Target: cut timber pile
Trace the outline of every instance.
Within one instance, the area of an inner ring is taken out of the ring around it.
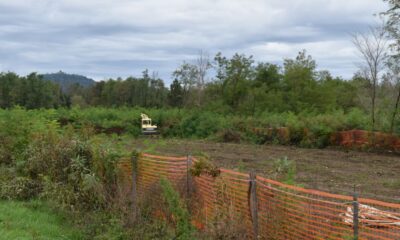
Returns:
[[[362,204],[359,204],[359,223],[366,226],[373,227],[387,227],[395,225],[396,226],[400,226],[400,217],[386,212],[370,206]],[[348,224],[351,225],[353,224],[353,210],[352,206],[348,206],[345,214],[343,214],[343,221]]]

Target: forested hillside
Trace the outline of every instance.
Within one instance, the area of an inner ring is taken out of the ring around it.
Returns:
[[[56,73],[53,73],[43,74],[43,79],[52,81],[59,84],[61,88],[64,92],[67,92],[76,85],[79,85],[83,87],[89,87],[95,84],[94,80],[81,75],[74,74],[70,74],[60,71]]]
[[[41,108],[56,108],[65,106],[69,106],[69,97],[61,92],[59,85],[50,81],[43,80],[41,76],[35,73],[32,73],[27,76],[18,76],[17,74],[10,72],[5,73],[0,73],[0,108],[10,108],[14,106],[21,106],[28,109]]]

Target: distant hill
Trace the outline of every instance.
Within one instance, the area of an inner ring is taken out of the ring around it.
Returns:
[[[83,87],[89,87],[95,84],[94,80],[81,75],[64,73],[65,72],[59,71],[61,72],[47,74],[43,74],[42,73],[43,79],[52,81],[59,84],[61,87],[63,91],[64,91],[68,90],[69,86],[70,86],[77,83]]]

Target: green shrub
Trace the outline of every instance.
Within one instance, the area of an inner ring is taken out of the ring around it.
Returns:
[[[290,185],[295,185],[296,170],[296,166],[294,161],[289,160],[287,157],[283,157],[274,161],[274,170],[275,178],[282,178],[283,182]]]
[[[194,162],[194,163],[190,170],[191,175],[195,176],[199,176],[202,174],[207,174],[214,177],[218,176],[220,173],[220,171],[218,167],[210,161],[204,157],[200,157],[199,156],[198,161]]]
[[[182,121],[181,126],[182,132],[184,137],[206,138],[217,132],[221,127],[220,124],[221,122],[219,116],[217,115],[212,114],[208,113],[196,113],[192,115],[190,115]]]
[[[228,142],[236,143],[240,143],[242,138],[243,138],[239,132],[229,128],[227,129],[223,129],[219,131],[218,131],[217,135],[214,139],[218,141],[227,143]]]
[[[370,128],[370,122],[369,115],[368,115],[364,112],[356,108],[353,108],[346,116],[346,118],[344,126],[344,130],[357,129],[369,130]]]
[[[42,189],[42,185],[39,181],[35,181],[29,178],[25,177],[16,177],[7,181],[3,182],[0,187],[0,199],[24,200],[28,200],[37,197],[39,193],[40,193]]]
[[[175,230],[175,235],[176,235],[174,239],[185,240],[189,240],[193,239],[194,229],[190,222],[190,218],[189,213],[184,204],[180,199],[179,193],[174,190],[170,182],[164,178],[160,179],[160,183],[162,190],[164,199],[167,204],[170,213],[174,218],[176,223]]]

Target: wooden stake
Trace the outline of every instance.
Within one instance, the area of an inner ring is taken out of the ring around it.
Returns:
[[[354,240],[358,240],[359,220],[359,210],[358,195],[356,191],[355,192],[355,187],[354,185],[353,202],[353,228]]]
[[[249,202],[251,217],[252,218],[253,232],[256,239],[258,238],[258,206],[257,202],[256,185],[256,175],[253,171],[249,173],[250,180],[249,193]]]

